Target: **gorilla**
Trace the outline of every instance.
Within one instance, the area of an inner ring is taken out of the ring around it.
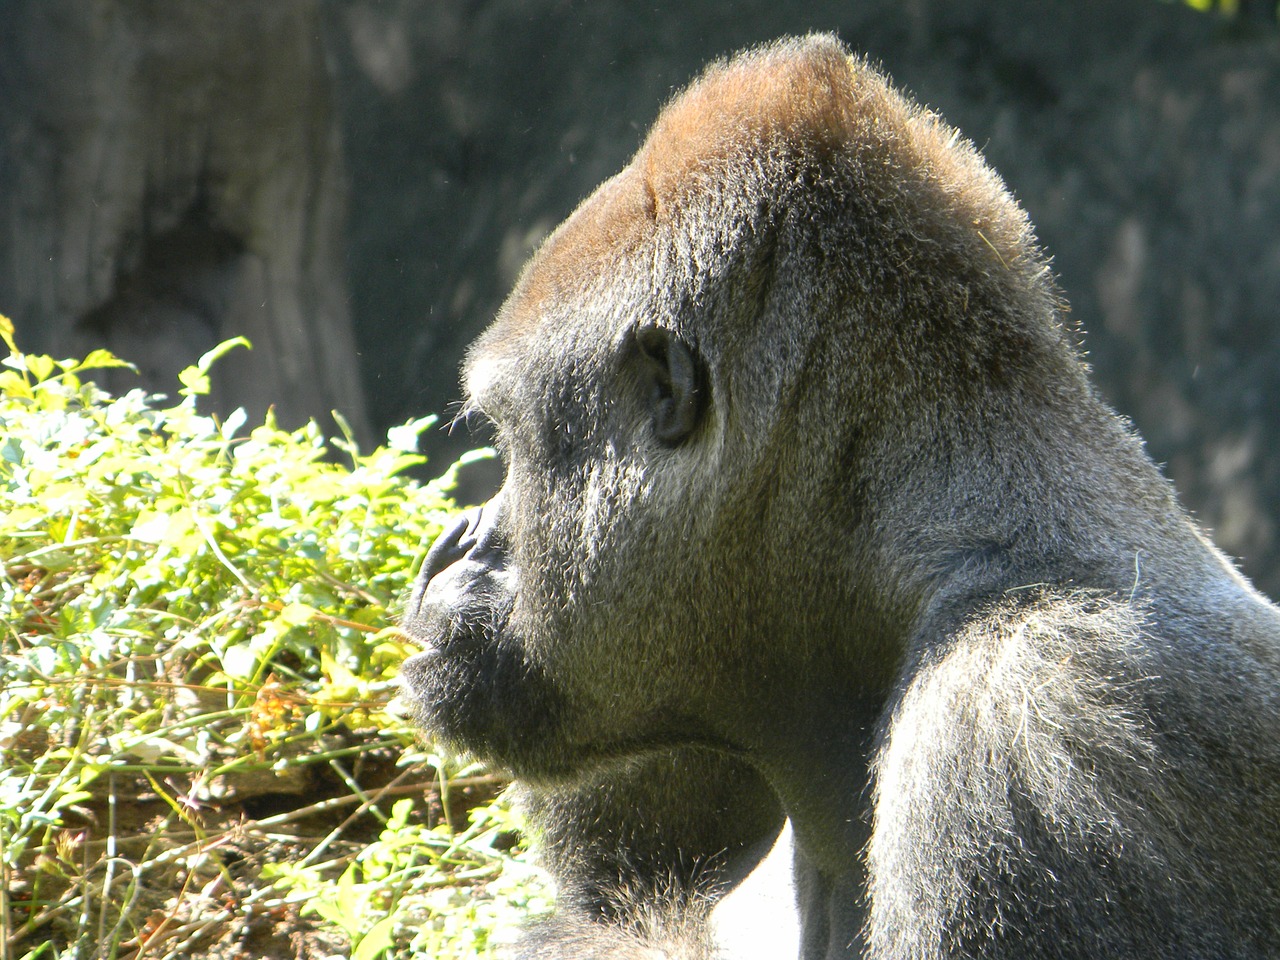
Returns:
[[[718,939],[712,905],[753,870],[788,819],[800,955],[805,958],[1255,958],[1280,956],[1280,612],[1252,588],[1187,515],[1130,427],[1099,399],[1030,222],[972,145],[827,34],[765,45],[713,66],[666,107],[629,165],[592,194],[544,243],[464,365],[467,410],[492,420],[507,472],[500,493],[433,545],[406,609],[403,626],[424,648],[403,667],[408,692],[427,731],[447,744],[510,770],[521,782],[564,903],[560,920],[529,934],[528,957],[713,957]]]

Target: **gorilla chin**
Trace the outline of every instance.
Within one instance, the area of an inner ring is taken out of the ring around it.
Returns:
[[[501,494],[482,506],[466,512],[435,541],[424,562],[401,619],[402,629],[424,649],[404,663],[401,676],[419,724],[453,752],[470,754],[531,782],[560,783],[583,778],[586,771],[646,749],[639,745],[605,745],[593,738],[571,747],[565,743],[565,731],[571,728],[566,698],[546,669],[528,654],[528,645],[512,628],[512,614],[520,577],[504,543],[505,497]]]

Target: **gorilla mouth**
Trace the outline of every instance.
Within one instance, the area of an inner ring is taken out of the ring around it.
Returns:
[[[439,630],[430,628],[429,623],[434,618],[422,612],[419,591],[415,591],[400,619],[401,630],[419,651],[406,660],[406,665],[422,656],[440,654],[450,641]]]
[[[685,724],[669,717],[638,724],[648,732],[644,737],[619,741],[600,736],[588,742],[566,742],[566,730],[580,729],[580,725],[565,722],[569,712],[562,692],[539,667],[520,654],[518,643],[497,641],[463,631],[450,636],[443,643],[417,636],[413,638],[425,648],[405,661],[401,669],[404,698],[412,705],[418,724],[451,751],[468,754],[533,781],[555,783],[578,779],[586,771],[692,744],[732,753],[723,742],[693,742]]]
[[[439,616],[428,612],[426,617],[405,621],[406,632],[422,649],[403,663],[401,671],[404,698],[411,704],[420,726],[447,747],[508,768],[532,766],[543,770],[553,751],[565,712],[563,698],[542,668],[525,657],[520,644],[485,627],[453,623],[440,630]]]
[[[403,680],[416,701],[434,701],[454,690],[480,683],[486,674],[493,676],[498,672],[496,651],[497,640],[487,631],[454,622],[455,618],[441,611],[425,610],[419,604],[402,619],[402,629],[418,648],[418,652],[406,659],[401,669]]]

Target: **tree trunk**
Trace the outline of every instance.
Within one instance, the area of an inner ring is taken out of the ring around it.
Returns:
[[[364,435],[366,426],[345,283],[345,182],[341,145],[321,39],[319,0],[274,0],[270,3],[209,3],[205,0],[6,0],[0,53],[0,311],[13,317],[24,349],[64,355],[103,345],[139,365],[141,376],[117,370],[105,378],[110,388],[175,392],[177,372],[222,339],[244,334],[255,349],[231,353],[215,369],[213,402],[222,410],[242,404],[256,420],[273,404],[283,425],[294,425],[337,407]]]

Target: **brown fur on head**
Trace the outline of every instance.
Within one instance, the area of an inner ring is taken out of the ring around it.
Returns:
[[[934,115],[915,106],[891,88],[883,76],[852,55],[831,35],[812,35],[805,38],[780,41],[713,65],[663,110],[632,165],[640,167],[655,213],[680,205],[682,198],[704,187],[722,188],[724,171],[779,155],[799,159],[799,165],[819,165],[835,152],[852,149],[861,155],[862,162],[892,164],[901,176],[903,160],[917,167],[916,175],[945,184],[960,218],[986,233],[995,250],[1008,264],[1026,255],[1027,219],[1005,193],[999,180],[974,151],[960,142],[959,134]]]
[[[492,357],[528,348],[524,334],[546,336],[551,325],[562,326],[566,304],[592,300],[603,284],[615,290],[682,290],[694,297],[746,247],[765,247],[783,219],[809,220],[809,241],[826,250],[843,245],[849,258],[862,258],[858,243],[877,245],[874,263],[827,260],[828,284],[844,286],[843,296],[859,296],[868,270],[898,272],[898,303],[877,303],[882,315],[867,319],[889,329],[898,311],[968,310],[975,318],[996,308],[1019,321],[1013,339],[1055,343],[1062,335],[1055,318],[1060,304],[1026,218],[996,175],[958,132],[893,89],[882,75],[826,34],[772,43],[711,66],[664,108],[631,163],[585,200],[532,257],[496,324],[479,340],[476,352]],[[962,336],[985,336],[980,323],[961,324],[965,317],[938,316]],[[938,278],[966,286],[962,295],[932,289]],[[986,345],[985,352],[998,351],[1008,338],[1003,332]],[[1009,352],[1012,360],[1028,353],[1020,341]],[[841,306],[825,308],[834,324]],[[832,205],[850,201],[858,206],[839,210]]]
[[[817,157],[830,152],[848,139],[874,90],[850,84],[856,66],[836,42],[812,39],[802,47],[789,41],[758,49],[735,60],[715,64],[662,111],[635,160],[657,217],[680,205],[681,198],[719,175],[724,164],[738,164],[753,157],[761,161],[770,153],[792,153]]]

